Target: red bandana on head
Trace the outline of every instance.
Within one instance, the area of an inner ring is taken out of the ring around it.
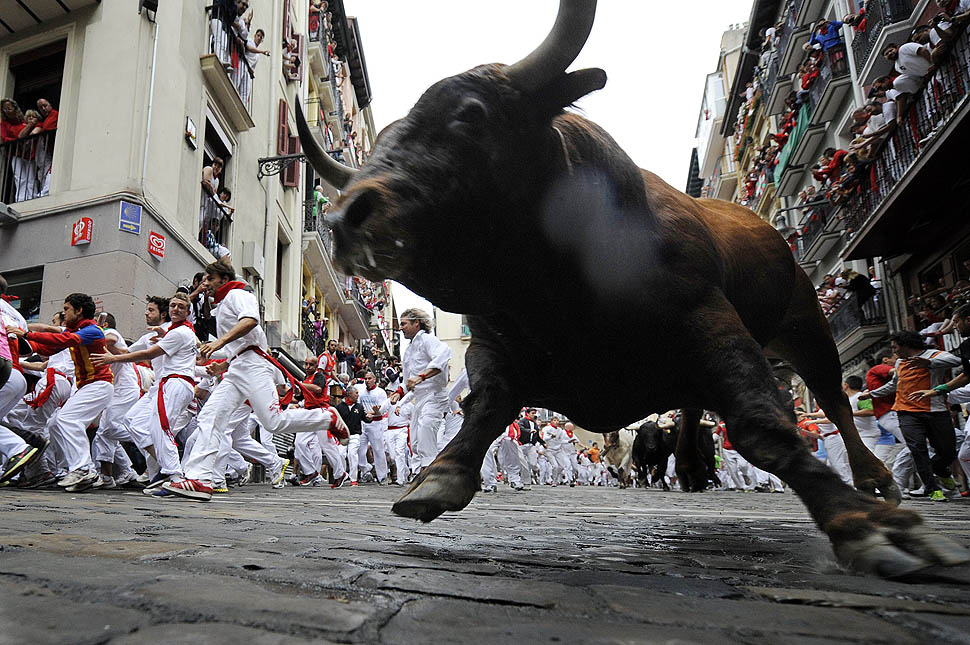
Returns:
[[[247,286],[247,283],[240,281],[230,281],[221,286],[214,295],[214,304],[219,304],[231,290],[243,288]]]

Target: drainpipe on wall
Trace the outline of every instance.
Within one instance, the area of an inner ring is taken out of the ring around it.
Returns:
[[[143,155],[143,162],[141,176],[141,187],[143,197],[147,203],[146,182],[146,178],[151,127],[152,117],[152,110],[154,91],[154,85],[156,70],[156,66],[158,26],[157,20],[151,20],[154,26],[153,33],[153,46],[151,67],[149,92],[146,121],[145,144]]]

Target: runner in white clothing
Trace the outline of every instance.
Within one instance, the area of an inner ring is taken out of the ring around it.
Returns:
[[[259,324],[259,306],[255,295],[245,290],[246,284],[235,280],[235,271],[225,257],[206,267],[205,285],[214,298],[218,339],[202,346],[201,352],[204,359],[221,350],[221,355],[228,359],[227,363],[209,364],[210,373],[225,372],[222,381],[216,386],[199,415],[198,437],[192,451],[184,463],[185,480],[164,484],[165,489],[178,495],[201,501],[209,501],[212,495],[212,482],[218,477],[214,471],[216,458],[229,416],[247,398],[262,427],[272,433],[314,432],[333,428],[346,434],[346,428],[337,412],[329,405],[311,410],[301,409],[282,410],[273,380],[273,373],[279,369],[268,354],[266,336]]]
[[[438,454],[438,440],[439,430],[448,409],[448,400],[446,392],[448,381],[448,363],[451,357],[451,349],[431,333],[431,320],[429,315],[421,309],[411,308],[402,313],[400,319],[401,330],[410,342],[406,350],[402,361],[404,388],[399,389],[391,398],[391,403],[397,403],[406,390],[415,392],[411,439],[414,458],[412,468],[415,474],[430,464]]]
[[[385,391],[377,385],[377,378],[374,372],[368,370],[365,374],[364,383],[353,386],[357,389],[359,401],[365,411],[365,420],[361,425],[361,439],[358,446],[358,463],[362,470],[367,463],[366,455],[368,443],[372,449],[377,480],[380,485],[387,485],[388,468],[386,458],[385,433],[388,423],[387,418],[391,407],[391,403]],[[351,473],[351,479],[356,481],[356,474]]]

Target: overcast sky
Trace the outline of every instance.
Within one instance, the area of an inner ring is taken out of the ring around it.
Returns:
[[[608,73],[607,87],[577,102],[585,116],[604,127],[639,166],[653,171],[680,191],[684,189],[706,74],[715,70],[721,35],[730,25],[748,20],[752,0],[703,0],[689,4],[650,0],[600,0],[593,29],[584,49],[570,69],[601,67]],[[521,0],[517,2],[471,2],[456,0],[344,0],[347,15],[357,16],[373,96],[372,111],[378,129],[405,115],[427,87],[439,80],[485,63],[513,63],[527,54],[544,39],[555,19],[559,0]],[[415,305],[410,293],[396,284],[394,292],[398,311]]]

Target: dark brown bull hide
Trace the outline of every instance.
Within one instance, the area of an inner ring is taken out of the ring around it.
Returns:
[[[345,191],[332,218],[336,260],[344,270],[376,280],[394,278],[447,310],[468,314],[473,337],[465,358],[471,385],[462,430],[393,507],[396,513],[425,521],[466,506],[480,486],[479,470],[487,448],[526,404],[562,411],[584,428],[607,432],[645,417],[649,411],[678,408],[714,410],[725,420],[732,443],[751,463],[782,478],[796,491],[844,564],[883,575],[904,575],[936,563],[951,564],[968,560],[964,548],[925,529],[918,515],[874,499],[876,490],[896,502],[899,494],[888,471],[861,443],[843,392],[838,353],[811,284],[776,231],[750,211],[733,203],[692,199],[635,165],[602,128],[563,107],[606,84],[603,70],[565,71],[588,37],[596,2],[562,0],[554,31],[535,52],[515,65],[485,65],[439,82],[428,89],[406,117],[384,129],[366,166],[356,176],[327,157],[298,113],[301,141],[316,170]],[[844,435],[858,491],[853,490],[808,452],[777,398],[766,350],[792,364]],[[608,377],[635,386],[603,391],[593,398],[577,368],[592,337],[600,355],[624,356]],[[677,446],[678,460],[698,464],[696,480],[707,479],[696,445]]]

